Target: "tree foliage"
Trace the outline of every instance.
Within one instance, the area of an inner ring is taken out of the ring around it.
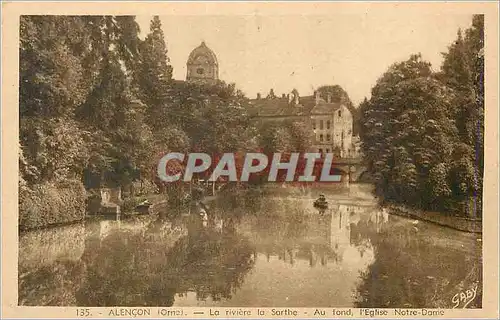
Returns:
[[[234,84],[228,84],[221,82],[214,84],[206,84],[183,82],[172,85],[166,105],[156,117],[153,127],[157,130],[172,125],[186,133],[189,138],[190,150],[198,152],[214,153],[233,152],[240,150],[247,150],[254,134],[247,111],[248,100],[241,91],[237,90]]]
[[[288,121],[278,123],[270,122],[262,124],[259,129],[258,144],[261,149],[266,153],[283,152],[305,152],[310,146],[312,142],[312,137],[309,129],[306,124],[300,121]]]
[[[138,67],[135,74],[135,80],[137,84],[140,99],[151,109],[149,115],[153,119],[161,110],[165,105],[165,101],[172,78],[172,68],[169,64],[169,60],[167,54],[168,50],[165,42],[164,35],[159,17],[155,16],[151,22],[150,27],[150,32],[145,39],[140,45],[140,57],[137,63]]]
[[[134,16],[22,16],[21,20],[20,37],[20,130],[21,155],[20,159],[22,188],[36,190],[36,184],[57,182],[74,179],[82,181],[89,188],[104,186],[126,186],[136,179],[155,179],[153,173],[159,157],[167,151],[220,153],[230,151],[245,150],[251,147],[255,135],[246,111],[247,98],[233,85],[222,83],[206,85],[173,81],[166,42],[158,15],[152,19],[149,33],[143,41],[139,37],[139,28]]]
[[[428,62],[422,60],[421,55],[413,55],[407,60],[393,65],[381,76],[372,90],[371,99],[363,101],[360,106],[362,148],[371,170],[375,177],[378,192],[388,200],[399,201],[425,209],[453,211],[474,216],[480,216],[483,164],[484,100],[483,77],[484,69],[483,52],[483,16],[474,16],[472,27],[465,32],[465,38],[459,30],[456,42],[451,45],[445,56],[441,72],[435,73]]]

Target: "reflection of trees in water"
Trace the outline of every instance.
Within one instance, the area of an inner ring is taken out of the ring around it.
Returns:
[[[18,298],[19,305],[34,306],[59,306],[78,305],[74,293],[81,285],[85,269],[83,264],[79,261],[68,261],[56,260],[51,265],[42,267],[33,272],[28,272],[19,278],[18,288],[19,300]]]
[[[209,297],[215,300],[230,298],[236,289],[240,287],[246,274],[254,266],[253,250],[248,241],[237,234],[229,222],[222,231],[203,227],[195,216],[171,221],[159,218],[139,230],[115,229],[103,234],[99,223],[89,224],[86,231],[85,249],[80,260],[74,261],[55,260],[49,265],[25,271],[19,281],[19,303],[23,305],[42,305],[65,306],[71,305],[88,306],[172,306],[176,295],[192,291],[196,292],[199,300]]]
[[[239,218],[249,214],[256,214],[264,207],[266,203],[263,190],[258,188],[232,185],[232,186],[225,189],[217,198],[215,204],[222,217],[226,218],[230,217]]]
[[[151,303],[151,297],[147,294],[150,289],[151,284],[157,282],[160,275],[161,265],[167,263],[168,248],[163,248],[158,243],[148,240],[141,235],[130,232],[115,231],[94,246],[87,246],[86,250],[89,254],[85,260],[87,267],[86,277],[84,283],[76,295],[79,305],[90,306],[114,306],[147,305]],[[173,300],[173,294],[167,291],[163,291],[169,296],[164,297],[165,303]],[[163,284],[171,279],[164,279]]]
[[[20,234],[19,240],[18,281],[18,305],[26,305],[39,306],[48,305],[52,306],[59,305],[76,305],[74,294],[75,290],[80,286],[82,276],[85,272],[85,267],[81,261],[81,257],[85,246],[85,226],[79,223],[73,225],[36,230]]]
[[[221,234],[213,232],[209,229],[201,229],[196,232],[192,232],[186,237],[179,240],[173,250],[176,261],[176,265],[179,269],[179,273],[183,274],[178,292],[196,291],[198,299],[204,300],[209,296],[215,301],[225,298],[230,298],[235,289],[240,287],[246,274],[253,266],[254,262],[252,254],[253,250],[248,241],[240,237],[234,232],[224,232]]]
[[[481,281],[481,267],[479,262],[459,249],[449,246],[437,246],[432,243],[433,239],[426,239],[424,235],[419,235],[417,229],[409,225],[384,229],[380,233],[376,233],[376,226],[371,222],[365,220],[351,226],[351,241],[357,245],[370,242],[373,246],[375,253],[375,260],[361,276],[361,281],[357,289],[357,296],[356,307],[383,307],[394,308],[407,307],[418,308],[422,307],[433,308],[451,308],[453,295],[472,286],[474,282]],[[468,307],[480,307],[482,301],[480,296]]]
[[[78,304],[92,306],[138,306],[142,305],[155,306],[172,306],[175,294],[195,290],[199,299],[205,299],[209,296],[216,300],[231,297],[232,292],[242,284],[244,276],[253,267],[252,250],[248,242],[233,232],[225,231],[221,233],[191,225],[188,234],[180,238],[171,246],[155,238],[150,238],[135,234],[120,232],[115,232],[104,239],[98,247],[87,249],[94,251],[92,259],[87,261],[87,270],[85,282],[77,293]]]

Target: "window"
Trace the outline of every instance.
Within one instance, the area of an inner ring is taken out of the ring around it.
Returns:
[[[331,134],[327,134],[326,136],[326,140],[329,141],[331,141]]]
[[[341,117],[341,110],[339,110],[338,113],[338,117]]]
[[[330,151],[327,147],[326,152],[327,153],[331,152]]]
[[[206,71],[202,68],[198,68],[197,71],[197,73],[201,75],[205,73],[203,72]]]
[[[320,142],[323,142],[324,138],[323,134],[320,134],[319,138],[320,136]]]
[[[313,130],[316,130],[316,122],[314,119],[313,124]]]
[[[318,151],[321,155],[323,153],[323,149],[319,148]]]
[[[323,130],[323,123],[324,125],[323,120],[320,120],[320,122],[319,129],[322,130]]]
[[[326,128],[329,129],[330,129],[331,125],[331,123],[329,119],[326,124]]]

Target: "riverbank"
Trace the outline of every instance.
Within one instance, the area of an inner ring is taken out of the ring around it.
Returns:
[[[313,188],[302,189],[297,187],[269,186],[262,186],[251,190],[254,193],[252,198],[258,198],[265,194],[269,198],[276,197],[276,199],[290,196],[298,198],[305,198],[316,199],[320,193],[324,193],[329,194],[336,203],[343,204],[353,200],[362,205],[376,205],[377,200],[371,197],[365,196],[372,193],[373,186],[369,184],[353,184],[346,188],[330,188],[317,186]],[[394,203],[388,203],[383,206],[389,209],[389,213],[413,219],[417,219],[464,232],[475,233],[482,234],[482,220],[472,219],[440,212],[430,212],[407,207],[403,205]],[[123,216],[131,216],[145,214],[165,214],[170,210],[165,194],[146,194],[140,196],[134,197],[133,205],[127,211],[122,213]],[[31,228],[19,228],[23,231],[27,231],[54,227],[79,223],[87,218],[93,216],[87,213],[79,219],[71,221],[65,221],[39,225]],[[225,204],[231,206],[243,201],[244,196],[240,192],[247,193],[249,190],[245,189],[238,192],[226,190]],[[134,210],[135,204],[147,199],[151,205],[147,213]],[[211,204],[219,198],[220,194],[213,196],[205,196],[202,201],[206,204]],[[255,206],[258,204],[251,201],[246,205]]]
[[[86,204],[87,194],[83,184],[79,181],[75,180],[68,180],[59,182],[45,182],[33,185],[28,187],[26,184],[21,184],[19,189],[18,210],[18,221],[20,230],[30,230],[44,228],[56,225],[64,225],[78,222],[84,220],[86,215]]]
[[[389,210],[389,213],[401,216],[425,221],[464,232],[475,233],[482,234],[482,220],[477,219],[473,219],[452,215],[447,215],[441,212],[433,212],[420,210],[393,203],[388,204],[383,206]]]

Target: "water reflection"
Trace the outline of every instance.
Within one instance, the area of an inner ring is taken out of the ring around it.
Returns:
[[[232,200],[231,205],[213,205],[209,222],[204,224],[198,215],[183,215],[175,219],[147,216],[122,221],[90,221],[84,224],[26,233],[20,237],[19,274],[19,304],[24,305],[138,306],[178,306],[347,307],[453,307],[452,297],[461,290],[481,281],[481,248],[474,236],[439,227],[394,216],[376,206],[368,196],[357,193],[355,202],[347,198],[329,199],[329,207],[320,213],[313,206],[314,194],[275,197],[271,195],[238,201]],[[481,307],[481,291],[478,296],[468,307]]]
[[[265,216],[247,220],[247,224],[240,226],[241,230],[248,236],[257,247],[258,251],[264,253],[268,259],[273,255],[277,256],[279,260],[292,264],[298,259],[306,259],[311,267],[315,267],[319,263],[324,266],[330,263],[342,263],[346,256],[346,261],[358,264],[362,270],[370,262],[373,256],[373,249],[369,239],[352,239],[357,235],[352,233],[351,229],[357,227],[358,222],[366,217],[371,224],[361,226],[361,228],[374,228],[380,231],[381,225],[388,222],[388,213],[375,210],[373,206],[365,207],[349,205],[333,205],[328,209],[318,209],[319,214],[315,214],[317,209],[309,210],[307,206],[301,207],[293,201],[286,202],[284,201],[280,203],[281,209],[272,208],[278,212],[288,213],[282,217],[272,216]]]
[[[478,286],[478,295],[470,301],[469,308],[480,308],[482,304],[482,272],[481,245],[475,241],[474,235],[462,233],[432,225],[421,223],[416,227],[415,222],[394,217],[394,223],[399,227],[383,228],[369,228],[369,221],[363,220],[352,227],[353,240],[360,246],[364,242],[369,242],[374,247],[375,259],[361,275],[362,281],[357,289],[357,296],[354,306],[361,307],[448,308],[454,307],[453,296],[462,291]]]
[[[198,300],[204,300],[209,297],[214,301],[231,298],[232,292],[241,285],[245,274],[253,267],[253,252],[248,241],[236,234],[233,228],[228,227],[221,230],[203,227],[197,219],[188,218],[187,221],[174,222],[158,219],[149,222],[138,220],[128,222],[122,221],[101,221],[87,224],[83,253],[78,261],[70,261],[62,258],[33,271],[20,268],[21,275],[20,288],[20,304],[33,305],[60,305],[109,306],[172,306],[176,296],[195,291]],[[42,294],[54,297],[54,299],[39,300]],[[38,291],[36,297],[29,294],[34,290]]]

